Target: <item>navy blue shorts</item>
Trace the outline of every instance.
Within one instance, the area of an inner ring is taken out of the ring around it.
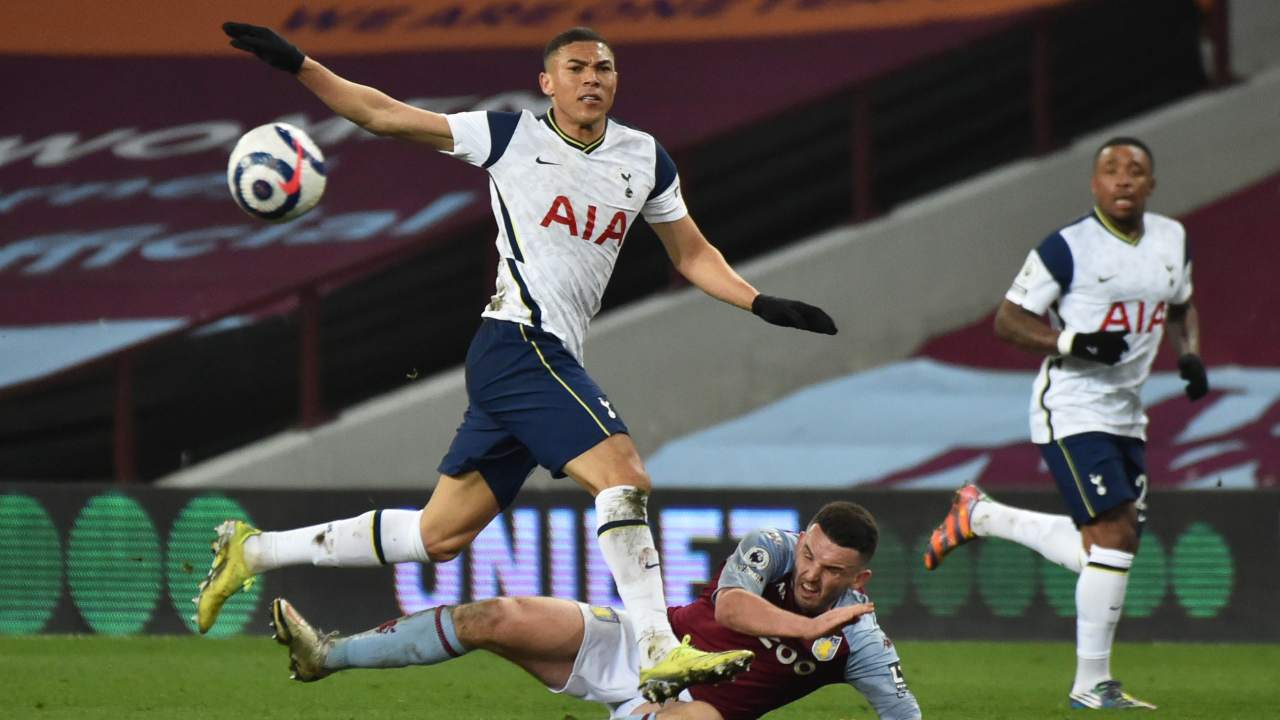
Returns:
[[[1145,466],[1145,442],[1139,439],[1100,432],[1086,432],[1062,438],[1054,442],[1037,445],[1077,526],[1085,525],[1104,512],[1128,502],[1135,502],[1140,526],[1146,519],[1148,481]]]
[[[564,477],[564,465],[615,433],[629,433],[626,426],[603,392],[558,338],[542,330],[516,323],[485,318],[473,339],[466,357],[465,370],[469,404],[452,443],[438,469],[443,474],[457,476],[478,469],[503,510],[508,507],[536,465],[543,465],[556,477]]]

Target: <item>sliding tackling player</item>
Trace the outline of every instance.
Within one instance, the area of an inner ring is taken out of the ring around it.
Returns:
[[[314,681],[348,668],[386,668],[437,664],[477,649],[489,650],[522,667],[553,691],[609,705],[612,718],[639,716],[648,719],[744,720],[758,717],[829,684],[848,683],[860,692],[883,720],[916,720],[922,715],[907,685],[896,650],[877,622],[873,607],[863,589],[872,575],[868,566],[878,544],[878,528],[869,512],[850,501],[824,505],[802,533],[770,529],[748,533],[697,600],[687,606],[670,608],[667,615],[676,632],[690,635],[700,647],[722,651],[749,648],[757,653],[749,670],[722,684],[693,686],[662,707],[648,702],[635,691],[640,662],[634,640],[636,628],[629,613],[561,599],[536,597],[498,598],[457,606],[441,606],[395,620],[360,634],[342,638],[320,634],[284,599],[272,603],[277,640],[288,647],[295,680]]]

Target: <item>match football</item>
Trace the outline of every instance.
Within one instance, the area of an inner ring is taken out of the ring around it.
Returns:
[[[227,183],[232,196],[238,206],[253,217],[274,222],[287,222],[308,212],[321,200],[327,181],[323,154],[307,134],[299,128],[285,123],[270,123],[253,129],[243,135],[233,149],[228,162]]]

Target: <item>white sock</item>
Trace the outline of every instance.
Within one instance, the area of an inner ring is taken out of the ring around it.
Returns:
[[[595,498],[598,540],[604,558],[618,587],[618,593],[637,631],[643,667],[653,666],[672,647],[678,644],[668,621],[658,554],[647,521],[647,494],[632,486],[614,486],[601,491]]]
[[[1134,557],[1131,553],[1095,546],[1089,552],[1088,563],[1081,572],[1076,589],[1077,623],[1077,670],[1072,693],[1089,691],[1099,683],[1111,679],[1109,662],[1116,628],[1121,616],[1130,568]]]
[[[1006,539],[1034,550],[1052,562],[1076,573],[1080,573],[1086,560],[1080,533],[1068,516],[1047,514],[1013,507],[990,500],[982,500],[975,504],[971,519],[971,527],[978,536]]]
[[[281,532],[264,532],[245,541],[244,550],[246,562],[255,574],[285,566],[310,564],[327,567],[372,567],[403,562],[428,562],[428,557],[421,537],[420,522],[421,510],[392,509],[371,511],[353,518]]]

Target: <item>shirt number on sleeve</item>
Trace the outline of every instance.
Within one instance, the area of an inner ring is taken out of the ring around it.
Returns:
[[[894,662],[889,665],[890,670],[898,698],[903,698],[908,691],[906,680],[900,666],[900,662]]]

